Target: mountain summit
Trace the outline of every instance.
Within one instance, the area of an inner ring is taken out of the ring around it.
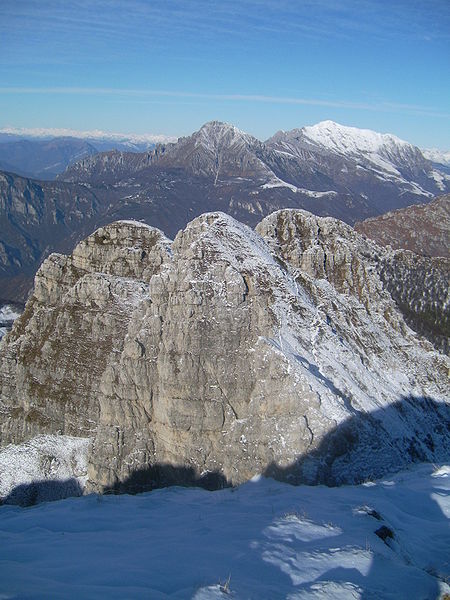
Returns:
[[[433,189],[443,192],[446,188],[441,175],[435,170],[417,147],[391,134],[382,134],[374,131],[344,126],[328,120],[312,126],[285,132],[281,131],[265,142],[268,146],[278,151],[302,158],[309,152],[312,156],[319,155],[321,163],[326,161],[328,168],[334,164],[340,167],[343,174],[354,178],[354,185],[358,185],[358,178],[362,182],[368,174],[401,187],[404,192],[431,197]]]
[[[287,132],[280,131],[264,143],[232,125],[211,120],[190,136],[181,138],[175,143],[157,147],[152,153],[143,155],[140,160],[130,154],[112,154],[104,158],[100,155],[81,162],[68,169],[61,179],[81,183],[96,184],[119,179],[153,167],[168,169],[184,169],[188,174],[208,179],[215,186],[233,186],[232,192],[228,190],[227,195],[240,201],[240,196],[244,196],[246,202],[262,215],[266,212],[262,206],[268,203],[267,190],[276,198],[271,208],[282,208],[276,201],[281,194],[286,201],[322,214],[331,214],[349,222],[382,213],[388,210],[426,201],[450,188],[448,176],[434,168],[418,148],[392,135],[348,127],[329,121]]]
[[[307,126],[301,129],[302,134],[313,143],[339,153],[357,155],[361,153],[377,153],[388,147],[405,148],[414,147],[407,142],[391,134],[382,134],[371,130],[345,126],[337,123],[330,120],[326,120],[312,126]]]
[[[188,168],[193,174],[213,177],[215,185],[222,178],[246,177],[268,179],[270,170],[258,156],[262,153],[263,145],[259,140],[230,124],[217,121],[212,121],[203,125],[199,130],[188,137],[180,138],[176,144],[168,146],[164,155],[159,161],[159,165],[167,165]]]

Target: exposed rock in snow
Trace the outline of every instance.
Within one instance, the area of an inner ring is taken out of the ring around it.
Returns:
[[[51,255],[37,273],[34,295],[1,346],[1,444],[19,443],[41,433],[91,437],[88,490],[135,490],[175,482],[195,482],[211,487],[240,483],[260,472],[295,482],[328,483],[356,482],[394,470],[418,460],[443,460],[449,454],[448,360],[408,327],[386,285],[385,265],[396,258],[340,221],[296,210],[281,210],[263,220],[254,231],[222,213],[207,213],[189,223],[171,245],[159,230],[123,221],[101,228],[76,247],[72,256]]]

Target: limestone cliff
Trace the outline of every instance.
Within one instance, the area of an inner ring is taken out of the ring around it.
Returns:
[[[394,470],[416,460],[440,460],[449,455],[449,415],[446,403],[449,360],[409,328],[385,284],[388,252],[336,219],[316,217],[302,210],[283,210],[266,217],[254,231],[222,213],[209,213],[195,219],[170,243],[159,230],[136,222],[120,221],[98,230],[75,248],[72,256],[50,255],[37,273],[34,293],[24,312],[0,345],[1,400],[0,409],[1,445],[17,444],[41,434],[90,438],[86,490],[141,489],[170,482],[194,481],[213,486],[237,484],[260,472],[294,481],[336,483],[356,481]]]

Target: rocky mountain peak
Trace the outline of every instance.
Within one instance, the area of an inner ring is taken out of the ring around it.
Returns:
[[[365,156],[375,163],[381,158],[391,163],[391,170],[396,163],[420,159],[421,164],[425,162],[423,156],[418,148],[392,134],[384,134],[369,130],[341,125],[330,120],[326,120],[312,126],[308,126],[286,132],[279,132],[271,139],[271,143],[276,142],[280,143],[284,142],[301,144],[306,147],[320,148],[329,152],[347,157],[354,157],[358,159]],[[388,165],[379,163],[379,167],[389,168]]]
[[[276,151],[302,158],[307,157],[311,160],[318,160],[321,165],[326,161],[335,161],[341,173],[353,173],[359,178],[364,179],[369,171],[393,184],[401,186],[410,193],[432,197],[428,190],[431,186],[446,191],[447,180],[445,175],[434,170],[432,164],[424,157],[419,148],[391,134],[383,134],[370,130],[344,126],[329,120],[314,125],[286,132],[279,132],[265,143]]]
[[[448,450],[449,415],[445,405],[449,360],[407,326],[382,274],[394,256],[337,219],[316,217],[306,211],[285,209],[268,216],[253,230],[222,212],[206,213],[189,222],[171,244],[160,231],[137,222],[121,221],[99,229],[77,246],[71,256],[52,254],[36,274],[35,291],[24,312],[0,345],[0,444],[19,443],[42,434],[63,434],[89,440],[87,489],[136,491],[173,482],[193,481],[214,487],[242,482],[261,472],[294,482],[343,483],[376,476],[418,460],[439,460]],[[397,278],[395,267],[389,273],[397,290],[415,264],[410,260]]]
[[[242,131],[233,125],[218,121],[212,121],[206,123],[197,131],[188,137],[178,139],[183,145],[193,143],[197,146],[201,146],[203,149],[212,153],[236,151],[243,147],[250,149],[261,145],[261,142],[249,134]]]
[[[263,146],[261,142],[252,136],[227,123],[216,121],[211,121],[202,126],[200,130],[187,137],[178,139],[177,144],[170,146],[160,164],[170,164],[187,168],[196,175],[205,175],[214,178],[215,184],[223,176],[239,177],[252,176],[267,176],[269,169],[257,155]]]
[[[235,126],[228,123],[217,121],[211,121],[204,124],[199,131],[193,134],[195,136],[203,140],[210,140],[220,142],[224,145],[236,143],[239,141],[251,142],[258,143],[258,140]]]

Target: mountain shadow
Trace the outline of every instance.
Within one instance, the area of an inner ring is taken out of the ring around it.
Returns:
[[[200,487],[210,491],[226,488],[232,485],[222,473],[215,471],[209,471],[199,475],[193,467],[177,466],[166,463],[157,463],[143,467],[135,471],[123,481],[117,481],[111,486],[104,489],[103,493],[109,493],[118,494],[123,493],[134,494],[149,491],[160,488],[172,486]]]
[[[289,483],[324,483],[328,485],[343,483],[355,483],[404,469],[412,463],[426,461],[448,461],[450,457],[450,407],[427,397],[408,396],[395,403],[368,414],[358,413],[355,408],[352,416],[328,434],[314,450],[285,467],[274,464],[268,466],[264,474]],[[348,591],[358,588],[362,600],[386,597],[382,594],[393,586],[392,571],[388,568],[390,560],[401,569],[394,572],[414,576],[418,570],[425,570],[430,577],[422,586],[420,597],[437,598],[440,592],[439,579],[445,580],[445,575],[440,572],[442,560],[433,556],[430,563],[433,567],[425,567],[419,551],[417,565],[407,538],[407,532],[395,528],[389,520],[389,513],[375,503],[361,518],[368,519],[366,546],[367,571],[347,562],[330,561],[328,570],[312,570],[310,580],[291,581],[295,590],[292,595],[317,592],[317,586],[331,582],[347,587]],[[123,481],[118,481],[104,492],[109,493],[136,493],[173,485],[199,486],[212,491],[231,485],[223,474],[213,471],[200,476],[193,468],[160,463],[139,468]],[[39,502],[82,494],[75,479],[63,482],[42,481],[16,487],[3,502],[30,506]],[[418,517],[422,514],[435,523],[443,521],[442,509],[428,489],[415,490],[406,511],[413,501],[417,507],[417,524],[426,526],[427,521]],[[295,570],[295,560],[301,560],[301,551],[297,556],[288,552],[284,555],[277,553],[277,562],[267,563],[261,553],[261,562],[265,570],[270,570],[272,590]],[[265,539],[262,549],[279,548],[280,536],[271,536],[275,517],[273,511],[258,516],[258,532],[264,533]],[[402,579],[396,581],[389,597],[408,598]],[[223,563],[231,573],[235,560],[241,559],[223,554]],[[364,540],[355,539],[356,548],[363,553]],[[378,550],[381,543],[385,543],[388,548],[384,554]],[[333,548],[340,546],[337,538],[333,538]],[[348,398],[342,397],[343,401],[350,403]],[[308,553],[308,545],[303,548]]]
[[[442,462],[450,460],[450,406],[428,397],[417,397],[411,395],[371,413],[362,413],[353,408],[349,398],[342,398],[348,408],[353,411],[353,415],[327,434],[315,449],[299,457],[289,465],[269,464],[263,471],[264,476],[295,485],[306,484],[322,484],[330,486],[359,483],[379,478],[389,473],[397,472],[417,462]],[[183,486],[197,486],[209,490],[221,489],[233,485],[221,471],[209,471],[200,475],[193,467],[172,465],[167,463],[157,463],[139,468],[123,480],[119,480],[104,490],[104,493],[137,493],[174,485]]]
[[[430,397],[405,396],[399,401],[370,413],[363,413],[353,409],[353,415],[326,435],[318,446],[289,465],[281,466],[272,462],[264,471],[265,476],[296,485],[301,484],[322,484],[330,486],[345,484],[355,484],[379,478],[387,474],[400,471],[413,463],[424,462],[444,462],[450,460],[450,404],[437,402]],[[344,399],[346,403],[350,403],[350,399]]]
[[[305,484],[309,485],[322,484],[330,486],[359,483],[379,478],[389,473],[397,472],[417,462],[445,462],[450,460],[450,406],[426,397],[405,396],[400,401],[370,413],[359,412],[351,406],[350,398],[342,397],[345,404],[354,414],[326,435],[317,447],[310,452],[300,456],[289,465],[269,464],[263,471],[264,476],[295,485]],[[150,465],[145,465],[131,473],[126,479],[119,480],[102,491],[106,494],[135,494],[169,486],[195,486],[210,490],[217,490],[233,485],[221,471],[210,471],[200,474],[192,467],[162,463]],[[79,483],[75,478],[64,480],[44,480],[17,485],[1,503],[29,506],[42,502],[82,495],[83,491]]]
[[[82,496],[83,490],[78,480],[74,478],[63,480],[40,480],[22,484],[14,487],[6,497],[0,500],[0,504],[17,505],[25,507],[32,506],[44,502],[59,500],[75,496]]]

